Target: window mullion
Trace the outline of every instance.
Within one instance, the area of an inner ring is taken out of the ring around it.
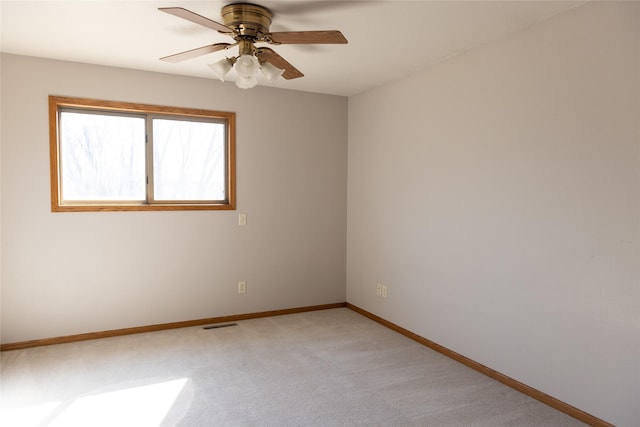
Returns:
[[[154,184],[153,161],[153,121],[151,116],[147,114],[146,119],[146,139],[145,137],[146,147],[146,204],[152,204],[154,200]]]

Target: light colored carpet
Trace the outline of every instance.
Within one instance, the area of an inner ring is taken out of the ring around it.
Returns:
[[[200,327],[187,328],[6,352],[1,354],[2,394],[0,425],[8,426],[217,426],[580,426],[584,424],[437,353],[346,308],[336,309],[236,322],[237,326],[206,330]]]

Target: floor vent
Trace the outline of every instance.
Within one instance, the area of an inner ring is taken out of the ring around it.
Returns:
[[[235,326],[238,324],[236,323],[228,323],[224,324],[221,324],[205,326],[202,328],[206,330],[210,329],[214,329],[228,327]]]

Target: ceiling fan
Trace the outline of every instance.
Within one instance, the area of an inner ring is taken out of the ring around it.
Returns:
[[[235,43],[217,43],[160,58],[161,60],[175,63],[218,51],[238,46],[239,50],[238,56],[224,59],[210,66],[216,75],[224,82],[224,76],[233,68],[238,74],[237,85],[242,88],[250,88],[257,84],[256,78],[260,71],[270,80],[274,80],[281,76],[286,79],[302,78],[304,74],[269,47],[259,47],[255,44],[264,43],[273,45],[288,44],[346,44],[347,40],[339,30],[313,31],[269,32],[273,14],[270,10],[260,5],[243,3],[225,5],[221,11],[223,24],[180,7],[159,8],[160,11],[179,17],[214,30],[233,38]]]

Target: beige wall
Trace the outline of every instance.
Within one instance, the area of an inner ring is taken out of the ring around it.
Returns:
[[[345,301],[347,98],[329,96],[259,87],[246,91],[215,81],[8,55],[2,55],[2,343],[226,315],[338,302]],[[162,212],[50,213],[47,96],[51,94],[237,112],[237,212]],[[247,280],[247,293],[239,296],[236,290],[238,280]],[[247,227],[237,226],[238,212],[247,212]]]
[[[349,98],[348,226],[347,300],[382,317],[590,413],[621,426],[640,426],[640,83],[640,3],[589,3],[512,37],[453,58],[414,76]],[[388,285],[388,298],[376,297],[376,282]]]

